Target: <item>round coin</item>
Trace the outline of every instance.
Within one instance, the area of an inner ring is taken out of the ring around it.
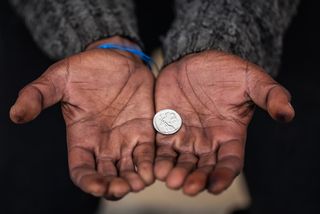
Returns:
[[[171,109],[165,109],[156,113],[153,119],[153,123],[154,127],[159,133],[167,135],[176,133],[181,127],[182,123],[182,120],[179,114],[175,111]]]

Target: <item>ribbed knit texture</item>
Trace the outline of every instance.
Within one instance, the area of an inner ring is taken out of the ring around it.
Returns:
[[[34,39],[42,50],[53,59],[59,59],[81,51],[89,44],[97,40],[115,35],[119,35],[140,43],[134,11],[134,3],[130,0],[10,0],[11,3],[24,20]]]
[[[165,64],[168,64],[188,54],[208,50],[218,50],[234,54],[259,65],[272,75],[277,73],[281,58],[283,36],[296,10],[299,0],[179,0],[175,0],[176,17],[171,27],[163,41]],[[92,42],[97,40],[115,35],[126,37],[141,44],[139,39],[136,20],[134,12],[133,0],[9,0],[24,20],[34,39],[42,50],[52,58],[57,59],[79,52]],[[150,26],[151,29],[158,26]]]
[[[272,75],[276,74],[280,63],[283,37],[292,17],[295,13],[299,0],[193,0],[175,0],[176,17],[164,40],[164,46],[165,64],[170,63],[188,54],[208,50],[218,50],[234,54],[259,65]]]

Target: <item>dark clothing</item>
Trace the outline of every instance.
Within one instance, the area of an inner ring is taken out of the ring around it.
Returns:
[[[164,41],[164,47],[165,63],[169,63],[187,54],[211,49],[215,50],[219,50],[237,55],[259,65],[266,70],[269,74],[274,75],[278,72],[282,50],[282,42],[284,34],[298,6],[298,0],[231,0],[176,0],[176,17]]]
[[[282,42],[283,36],[296,10],[299,0],[293,0],[287,1],[277,0],[175,0],[175,12],[176,16],[173,23],[164,40],[164,47],[165,65],[187,54],[210,49],[219,50],[232,53],[259,65],[272,75],[277,73],[282,50]],[[9,0],[23,18],[35,41],[45,53],[55,59],[62,58],[68,55],[76,53],[82,50],[90,43],[99,39],[114,35],[118,35],[129,38],[141,44],[138,34],[137,23],[134,11],[134,5],[132,0],[26,0]],[[159,18],[167,15],[166,7]],[[152,30],[157,27],[151,23],[148,30]]]

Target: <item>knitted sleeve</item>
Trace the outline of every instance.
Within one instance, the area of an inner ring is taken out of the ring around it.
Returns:
[[[165,64],[170,63],[188,54],[212,49],[226,52],[234,54],[259,65],[272,75],[276,75],[280,62],[283,36],[293,16],[296,12],[299,0],[292,0],[288,1],[278,0],[175,0],[175,6],[176,16],[171,28],[168,32],[163,42],[165,58]]]
[[[40,48],[49,56],[54,59],[58,59],[81,51],[90,43],[100,39],[116,35],[125,37],[139,43],[136,19],[134,12],[134,6],[132,0],[44,0],[10,0],[11,4],[17,12],[23,19],[32,36]]]

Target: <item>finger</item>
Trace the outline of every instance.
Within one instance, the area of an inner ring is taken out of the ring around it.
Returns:
[[[287,90],[280,86],[276,86],[269,90],[269,94],[267,96],[267,110],[271,117],[276,120],[284,122],[290,122],[293,118],[295,114],[294,110],[290,103],[290,95],[288,91],[287,93]]]
[[[215,167],[212,165],[208,165],[210,166],[204,166],[200,168],[197,169],[188,176],[183,187],[183,190],[184,194],[191,196],[195,196],[196,195],[205,189],[207,183],[208,177],[208,176],[213,169]]]
[[[133,154],[134,162],[134,163],[137,167],[138,174],[140,175],[146,185],[151,185],[154,181],[153,167],[154,155],[154,144],[152,143],[147,142],[145,143],[139,143],[134,150]]]
[[[270,76],[265,73],[261,72],[258,78],[261,79],[259,82],[254,84],[254,88],[249,86],[249,94],[253,101],[260,107],[268,111],[268,112],[272,118],[279,121],[288,122],[292,120],[295,114],[294,110],[290,103],[291,99],[290,93],[283,87],[274,81]]]
[[[158,147],[156,151],[156,155],[155,162],[154,171],[156,178],[162,181],[166,180],[167,177],[170,171],[173,167],[176,160],[177,153],[176,155],[176,153],[170,145],[162,145]]]
[[[113,161],[110,159],[98,158],[97,163],[97,169],[99,173],[105,177],[116,177],[117,175],[117,170],[115,166]]]
[[[109,189],[105,192],[104,197],[105,199],[110,200],[118,200],[125,196],[126,194],[130,192],[130,187],[128,183],[122,178],[117,177],[117,170],[114,164],[114,163],[111,159],[99,158],[97,162],[98,162],[97,168],[100,175],[102,175],[104,178],[109,184]]]
[[[169,188],[174,189],[179,189],[183,184],[188,174],[194,169],[197,162],[197,158],[191,153],[183,153],[181,154],[180,154],[176,165],[170,172],[167,178],[166,183]]]
[[[207,153],[200,155],[198,163],[197,169],[188,176],[185,182],[183,187],[183,191],[186,195],[193,196],[197,195],[197,194],[205,189],[209,173],[212,171],[216,162],[216,157],[215,152],[209,152],[211,153]]]
[[[124,179],[120,177],[108,177],[110,178],[106,180],[110,180],[109,187],[108,191],[104,194],[104,198],[108,200],[112,200],[114,201],[118,200],[122,198],[127,194],[129,193],[131,189],[129,183]]]
[[[119,172],[120,170],[120,176],[123,178],[128,182],[130,186],[132,191],[135,192],[142,191],[140,190],[144,189],[145,185],[141,177],[135,171],[135,170],[132,159],[130,155],[123,155],[123,158],[120,159],[118,166]]]
[[[13,122],[18,123],[23,123],[28,122],[32,120],[39,115],[42,110],[56,103],[61,100],[63,93],[63,83],[59,79],[59,77],[55,78],[52,78],[45,74],[40,78],[29,84],[21,90],[15,104],[11,107],[10,112],[10,117]]]
[[[220,147],[218,153],[217,163],[212,173],[210,174],[208,182],[208,191],[212,193],[217,194],[221,192],[227,188],[231,185],[235,177],[239,175],[241,171],[243,166],[244,150],[244,142],[239,140],[234,140],[223,143]]]
[[[71,147],[68,154],[69,164],[69,169],[71,178],[75,185],[79,187],[84,191],[98,197],[102,196],[106,193],[108,188],[108,184],[103,177],[103,176],[96,172],[95,168],[95,164],[94,157],[92,152],[84,148],[78,147]]]

